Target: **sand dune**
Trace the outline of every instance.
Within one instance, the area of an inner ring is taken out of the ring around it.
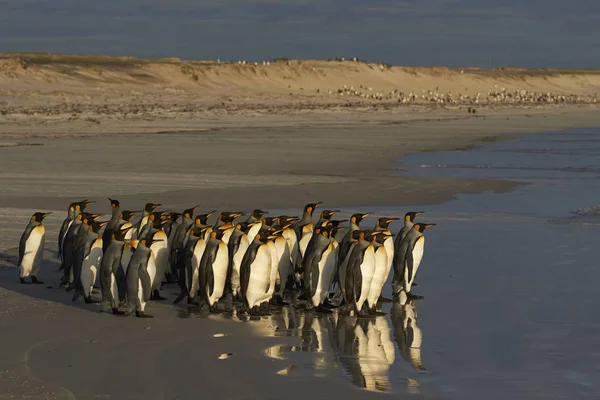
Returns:
[[[378,111],[390,113],[408,113],[426,110],[461,110],[466,113],[467,107],[506,108],[537,108],[555,105],[582,107],[596,104],[600,85],[600,71],[593,70],[451,69],[442,67],[412,68],[351,61],[303,60],[280,60],[273,62],[250,63],[203,61],[183,61],[176,58],[164,59],[139,59],[128,57],[34,54],[0,54],[0,122],[7,131],[17,131],[19,126],[41,125],[45,130],[67,122],[77,122],[92,127],[117,121],[176,121],[177,128],[162,127],[161,130],[187,130],[199,128],[194,121],[231,116],[251,118],[259,116],[292,115],[302,118],[304,112],[320,117],[327,111],[372,113]]]

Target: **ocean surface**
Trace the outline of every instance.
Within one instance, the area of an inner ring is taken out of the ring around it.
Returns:
[[[418,220],[438,225],[426,231],[425,253],[413,291],[426,299],[407,302],[403,298],[384,305],[387,316],[369,320],[333,315],[299,314],[290,307],[257,323],[264,336],[296,337],[291,342],[265,349],[266,356],[290,361],[290,368],[279,372],[294,380],[341,379],[365,390],[410,394],[415,398],[458,399],[553,399],[598,398],[600,394],[600,262],[600,129],[578,129],[526,135],[514,140],[485,144],[473,150],[414,154],[400,159],[399,173],[417,176],[443,176],[516,180],[524,183],[512,192],[457,196],[454,200],[434,206],[360,210],[396,215],[418,210],[427,211]],[[391,297],[389,283],[383,293]],[[400,228],[400,221],[392,225],[394,231]],[[374,220],[365,220],[364,226],[370,226]]]

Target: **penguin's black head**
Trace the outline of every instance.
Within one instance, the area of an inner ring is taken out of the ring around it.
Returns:
[[[321,219],[330,220],[333,216],[335,214],[340,211],[338,210],[325,210],[321,212]]]
[[[422,233],[428,228],[437,225],[435,224],[417,223],[413,225],[415,229]]]
[[[351,236],[353,240],[359,240],[361,237],[364,238],[364,232],[360,230],[356,230],[354,231],[353,231]]]
[[[217,210],[212,210],[212,211],[206,214],[202,214],[197,216],[196,219],[196,224],[198,224],[198,220],[200,225],[206,225],[209,217]]]
[[[293,224],[299,220],[301,218],[295,217],[291,217],[283,215],[279,217],[279,222],[281,226],[286,225]]]
[[[310,203],[305,206],[304,211],[310,215],[311,215],[318,206],[320,204],[322,204],[322,202],[319,202],[315,203]]]
[[[271,232],[268,230],[262,230],[256,235],[255,239],[261,242],[262,243],[266,243],[270,240],[271,236]]]
[[[236,229],[242,232],[246,232],[249,227],[249,224],[245,222],[238,222],[235,226]]]
[[[337,228],[340,227],[341,224],[348,221],[349,220],[330,220],[331,225],[333,228]]]
[[[382,217],[377,220],[377,223],[378,227],[385,229],[387,229],[390,223],[394,221],[398,220],[398,218],[392,218]]]
[[[100,222],[94,220],[89,223],[90,230],[95,233],[98,233],[102,227],[106,225],[109,221],[104,221]]]
[[[182,214],[175,212],[170,212],[169,215],[170,220],[173,222],[177,221],[177,220]]]
[[[424,211],[418,211],[416,212],[409,212],[405,214],[405,220],[410,222],[414,222],[414,220],[416,217],[417,216],[424,213]]]
[[[31,220],[40,224],[47,215],[51,214],[50,212],[46,213],[41,212],[37,212],[32,215]]]
[[[133,211],[125,210],[120,213],[120,219],[121,219],[128,222],[136,213],[138,211]]]
[[[144,207],[144,211],[149,214],[150,213],[156,208],[162,205],[163,204],[153,203],[146,203]]]
[[[200,205],[196,205],[196,206],[186,209],[183,212],[183,216],[186,218],[192,219],[195,209]]]
[[[333,226],[331,230],[331,237],[334,238],[335,238],[338,233],[339,232],[344,229],[346,229],[345,227],[337,226]]]
[[[222,212],[219,216],[219,220],[225,223],[230,223],[234,221],[237,217],[242,216],[245,214],[241,212]]]
[[[351,216],[351,222],[352,222],[357,225],[359,225],[361,221],[369,215],[371,214],[367,213],[356,213]]]
[[[116,208],[120,206],[120,202],[119,201],[114,199],[108,198],[111,203],[111,208]]]
[[[201,237],[203,236],[205,231],[210,227],[207,226],[196,226],[192,228],[191,233],[193,235],[197,237]]]
[[[254,209],[256,210],[253,210],[252,214],[251,214],[253,218],[258,219],[262,218],[263,215],[268,214],[268,213],[269,212],[258,209]]]
[[[266,226],[274,226],[274,225],[279,223],[280,221],[280,217],[269,217],[264,219],[264,222]]]

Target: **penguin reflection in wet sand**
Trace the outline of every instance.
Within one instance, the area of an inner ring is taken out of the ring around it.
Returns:
[[[391,312],[391,318],[394,329],[394,337],[397,343],[403,358],[407,361],[417,370],[425,370],[422,362],[421,353],[421,349],[423,337],[421,330],[417,324],[417,308],[414,300],[409,300],[405,292],[402,290],[394,301]]]
[[[121,315],[125,313],[118,310],[118,305],[125,300],[126,288],[126,279],[125,272],[121,265],[121,259],[125,243],[124,242],[126,233],[133,227],[129,226],[122,229],[116,229],[108,240],[109,242],[103,254],[100,270],[100,283],[102,298],[101,311],[105,311],[109,309],[116,315]]]
[[[151,251],[152,239],[145,238],[138,241],[136,245],[128,265],[126,274],[127,288],[127,310],[124,315],[130,315],[135,312],[136,317],[143,318],[152,318],[154,317],[145,313],[145,307],[150,298],[152,284],[152,280],[147,270],[148,261],[151,255]]]
[[[19,248],[19,253],[18,266],[20,282],[27,285],[26,277],[31,277],[31,283],[36,284],[44,284],[37,279],[42,260],[45,242],[45,228],[42,222],[49,213],[36,212],[31,218],[20,239]]]
[[[396,278],[402,281],[393,283],[393,288],[394,294],[398,294],[400,290],[404,290],[409,298],[424,298],[421,296],[411,294],[411,288],[424,253],[424,246],[425,238],[423,233],[427,228],[437,225],[435,224],[416,223],[406,235],[400,247],[398,256],[394,266]]]

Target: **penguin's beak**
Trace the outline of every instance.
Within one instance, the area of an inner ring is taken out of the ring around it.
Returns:
[[[389,218],[388,217],[387,222],[390,223],[399,219],[400,218],[394,217],[393,218]]]
[[[53,213],[52,212],[48,212],[43,214],[43,218],[44,218],[49,215]]]
[[[414,215],[420,215],[426,213],[423,211],[419,211],[414,213],[416,214]]]

